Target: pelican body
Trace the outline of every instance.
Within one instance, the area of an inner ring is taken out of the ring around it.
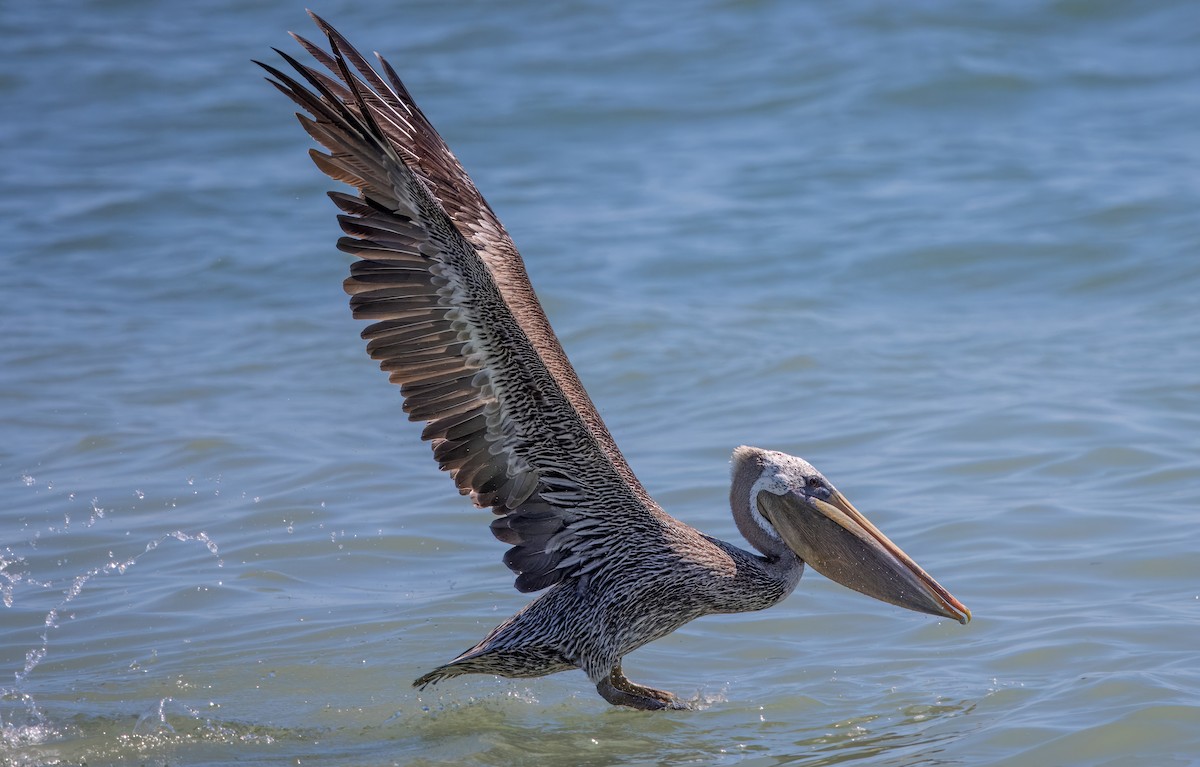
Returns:
[[[517,590],[543,593],[473,647],[414,681],[417,688],[468,672],[528,678],[579,667],[609,703],[643,709],[686,708],[673,694],[629,682],[620,667],[623,656],[703,615],[761,610],[782,601],[798,584],[806,563],[842,585],[902,607],[967,622],[971,613],[859,513],[814,466],[797,457],[743,445],[733,452],[730,503],[736,525],[754,553],[704,534],[664,512],[634,476],[574,372],[533,292],[517,249],[498,219],[385,59],[377,70],[325,21],[312,15],[329,42],[329,51],[293,34],[320,67],[307,65],[278,50],[300,79],[260,62],[276,87],[305,110],[297,115],[304,129],[329,152],[309,152],[324,173],[357,189],[357,195],[331,191],[344,233],[337,248],[357,257],[344,284],[355,317],[373,321],[363,332],[369,353],[400,387],[409,419],[426,423],[421,437],[431,442],[435,459],[476,506],[493,510],[493,535],[510,546],[502,560],[516,575]]]

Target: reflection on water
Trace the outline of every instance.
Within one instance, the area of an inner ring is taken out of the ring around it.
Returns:
[[[941,701],[931,705],[922,704],[905,706],[891,716],[868,715],[834,723],[826,734],[797,741],[795,754],[775,762],[781,764],[803,763],[816,765],[835,764],[870,759],[875,764],[937,764],[952,761],[939,756],[945,749],[946,744],[959,738],[978,726],[968,720],[954,719],[970,714],[975,707],[973,703],[962,701],[952,704]]]
[[[260,749],[271,754],[302,753],[310,744],[325,742],[331,759],[377,749],[380,742],[404,752],[419,745],[424,755],[404,764],[444,764],[471,754],[470,762],[493,764],[638,764],[651,752],[662,764],[723,757],[744,764],[833,764],[869,760],[874,764],[940,764],[942,747],[974,729],[967,717],[974,707],[968,702],[910,705],[889,713],[855,717],[814,727],[813,722],[780,721],[777,711],[770,720],[760,707],[742,712],[743,722],[717,712],[646,721],[633,712],[606,710],[599,718],[594,712],[544,706],[526,694],[509,690],[458,701],[437,710],[424,710],[353,730],[278,728],[227,721],[167,697],[140,715],[130,731],[127,721],[80,716],[63,732],[53,732],[46,740],[22,743],[24,764],[95,762],[121,758],[166,759],[183,756],[200,763],[220,763],[222,759],[243,760]],[[779,743],[768,752],[760,744],[765,734]]]
[[[447,760],[460,751],[479,753],[482,763],[614,764],[643,762],[648,752],[664,763],[727,759],[742,764],[831,764],[870,759],[871,763],[936,764],[944,762],[937,756],[947,745],[981,726],[970,718],[976,704],[969,701],[910,704],[891,709],[875,706],[881,713],[856,716],[820,725],[821,710],[767,709],[761,705],[738,710],[703,706],[687,716],[647,720],[633,712],[610,710],[600,717],[566,708],[542,708],[527,699],[521,708],[506,704],[502,695],[455,705],[451,711],[415,717],[408,723],[410,731],[430,747],[429,764]]]

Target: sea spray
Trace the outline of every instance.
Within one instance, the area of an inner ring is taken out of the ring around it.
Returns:
[[[30,677],[52,650],[54,633],[64,620],[73,617],[68,608],[85,594],[89,585],[99,578],[123,574],[167,541],[201,545],[211,554],[218,568],[224,565],[217,543],[204,531],[190,532],[178,529],[165,532],[146,543],[139,553],[120,558],[110,551],[107,560],[76,574],[63,577],[42,578],[36,575],[30,558],[45,535],[69,535],[78,525],[73,525],[70,513],[63,513],[63,524],[34,530],[23,546],[32,553],[28,557],[9,545],[0,550],[0,601],[8,611],[37,596],[58,592],[62,596],[42,617],[34,645],[24,652],[24,663],[14,671],[12,685],[0,685],[0,745],[11,748],[44,743],[64,735],[63,729],[50,721],[35,700]],[[110,518],[97,498],[92,498],[83,528],[91,528]],[[165,698],[157,709],[159,724],[165,723]],[[25,486],[33,486],[35,479],[24,473],[21,478]],[[138,723],[145,730],[149,720]]]

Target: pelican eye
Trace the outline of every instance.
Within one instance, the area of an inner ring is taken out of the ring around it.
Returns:
[[[831,489],[826,482],[819,478],[815,477],[808,477],[805,483],[805,491],[809,496],[817,498],[821,500],[828,500],[832,493]]]

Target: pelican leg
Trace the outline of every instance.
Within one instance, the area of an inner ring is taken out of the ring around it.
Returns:
[[[608,676],[596,685],[598,693],[611,704],[625,706],[645,710],[660,710],[665,708],[680,709],[688,709],[687,705],[679,701],[672,693],[636,684],[624,676],[619,662]]]

